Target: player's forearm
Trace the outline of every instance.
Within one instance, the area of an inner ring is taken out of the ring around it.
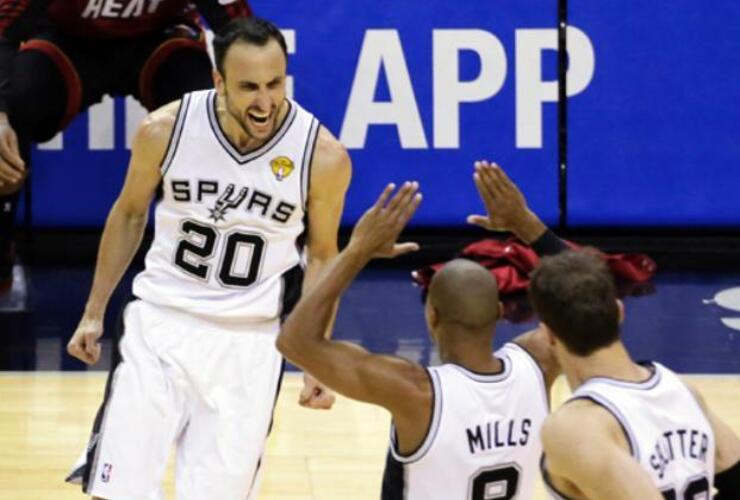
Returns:
[[[278,339],[278,349],[290,360],[301,364],[300,359],[311,358],[310,350],[326,340],[325,334],[333,321],[338,301],[343,292],[367,262],[369,258],[350,249],[346,249],[324,266],[323,271],[320,275],[314,275],[311,282],[304,284],[305,293],[292,312],[283,326]]]
[[[333,259],[338,255],[338,250],[321,257],[310,257],[306,269],[302,290],[304,296],[311,288],[317,284],[323,274],[329,267]],[[331,338],[333,332],[333,328],[336,317],[338,303],[336,300],[332,307],[331,315],[328,323],[325,329],[324,334],[325,338]]]
[[[85,316],[90,318],[103,319],[109,299],[129,265],[141,242],[147,220],[147,214],[130,214],[120,209],[116,203],[111,211],[105,225],[99,248],[94,279],[85,310]]]

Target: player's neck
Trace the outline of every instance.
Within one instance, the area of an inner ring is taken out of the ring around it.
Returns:
[[[562,366],[570,387],[574,390],[590,379],[596,377],[605,377],[630,382],[641,382],[649,378],[650,374],[649,370],[633,361],[623,344],[618,341],[607,347],[600,349],[586,357],[569,356],[562,360]]]
[[[473,333],[468,331],[457,331],[452,327],[445,327],[444,339],[439,346],[441,362],[456,364],[476,373],[489,373],[493,374],[501,372],[503,367],[501,361],[492,355],[490,332]]]
[[[287,117],[289,106],[287,100],[283,101],[279,108],[277,117],[270,133],[266,138],[256,138],[250,135],[226,109],[226,105],[219,95],[217,105],[217,119],[223,132],[236,149],[242,154],[246,154],[259,148],[269,141],[280,128]]]

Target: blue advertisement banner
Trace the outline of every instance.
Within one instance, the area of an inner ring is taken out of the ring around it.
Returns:
[[[413,223],[417,226],[463,226],[467,215],[482,211],[472,180],[472,163],[478,159],[491,159],[505,166],[527,195],[533,208],[549,222],[557,221],[557,5],[551,0],[532,0],[527,2],[478,0],[409,2],[387,1],[364,2],[302,1],[252,1],[255,12],[276,22],[285,32],[290,51],[289,72],[293,97],[313,113],[349,148],[354,168],[343,224],[352,224],[388,181],[419,180],[426,198]],[[34,221],[38,227],[100,227],[121,186],[129,154],[127,146],[143,112],[132,100],[114,99],[92,108],[58,138],[34,152]],[[588,77],[592,60],[586,35],[575,41],[571,64]]]
[[[569,21],[588,33],[596,52],[594,77],[587,90],[569,103],[568,223],[573,226],[740,226],[740,144],[738,126],[740,122],[740,36],[740,3],[726,0],[704,4],[686,0],[668,2],[572,2]]]

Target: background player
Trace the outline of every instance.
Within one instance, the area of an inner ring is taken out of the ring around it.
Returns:
[[[719,498],[735,498],[740,489],[740,439],[707,408],[697,393],[688,387],[672,372],[658,363],[634,363],[620,340],[619,324],[624,314],[623,306],[617,298],[612,276],[598,258],[579,252],[565,252],[559,255],[545,258],[533,275],[530,287],[530,297],[574,393],[574,397],[548,418],[542,432],[545,455],[543,463],[544,476],[556,498],[590,499],[661,498],[658,489],[666,499],[711,498],[713,480],[720,493]]]
[[[286,321],[278,338],[278,348],[292,362],[316,375],[319,380],[350,398],[384,406],[393,416],[392,442],[386,466],[383,487],[383,499],[473,498],[478,500],[500,494],[502,498],[530,498],[541,449],[538,442],[539,428],[548,412],[548,392],[558,370],[538,330],[525,334],[491,354],[494,325],[501,311],[495,279],[483,266],[459,259],[448,264],[433,277],[424,313],[430,333],[439,350],[443,366],[428,368],[399,357],[372,354],[357,344],[326,340],[323,334],[332,317],[332,305],[372,256],[391,257],[417,249],[414,243],[395,244],[396,239],[422,200],[415,183],[406,183],[390,198],[393,186],[387,187],[373,207],[366,212],[355,227],[347,247],[338,256],[315,287],[309,290]],[[519,213],[521,205],[509,200]]]
[[[250,8],[244,0],[155,0],[149,1],[123,0],[0,0],[0,293],[10,288],[14,253],[12,235],[17,194],[29,170],[31,142],[44,142],[65,128],[76,115],[102,99],[105,94],[134,96],[150,111],[178,99],[186,92],[212,87],[211,64],[206,49],[204,32],[198,18],[201,14],[213,30],[218,31],[231,19],[250,15]]]
[[[135,278],[133,293],[138,298],[126,307],[123,319],[125,329],[106,390],[106,399],[98,414],[84,465],[78,467],[86,492],[102,498],[159,499],[160,485],[171,443],[178,443],[177,498],[255,498],[256,478],[284,363],[274,346],[281,316],[287,314],[299,296],[303,273],[301,249],[305,243],[308,255],[306,287],[336,253],[336,236],[352,165],[345,148],[309,113],[285,96],[287,49],[280,31],[268,21],[251,18],[232,21],[214,40],[216,91],[197,91],[151,114],[137,132],[126,183],[110,214],[103,233],[94,281],[83,317],[67,348],[70,354],[90,364],[100,357],[99,339],[107,302],[141,241],[151,201],[161,184],[164,194],[156,209],[154,242],[146,257],[146,269]],[[313,407],[330,407],[334,399],[309,380],[303,404]]]

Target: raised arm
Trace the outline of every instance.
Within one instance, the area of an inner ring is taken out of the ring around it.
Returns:
[[[552,347],[546,333],[543,329],[539,327],[522,334],[513,339],[513,342],[525,349],[535,360],[541,369],[543,373],[546,389],[549,395],[551,388],[558,376],[562,373],[562,369],[555,355]]]
[[[513,233],[520,239],[531,246],[539,256],[552,255],[567,250],[568,246],[554,234],[528,206],[524,197],[518,188],[498,165],[483,161],[477,161],[475,165],[474,181],[480,197],[486,209],[486,215],[470,215],[466,221],[471,224],[481,227],[490,231],[509,231]]]
[[[591,500],[621,500],[626,499],[659,500],[663,498],[646,472],[630,455],[628,445],[617,421],[603,408],[585,400],[568,403],[547,418],[541,431],[545,460],[545,466],[548,482],[561,493],[573,498],[587,498]]]
[[[430,397],[431,388],[424,368],[417,364],[392,356],[374,355],[358,345],[328,339],[325,335],[333,316],[334,305],[352,280],[373,256],[394,256],[417,248],[415,244],[395,244],[396,239],[420,202],[416,184],[407,183],[388,201],[393,188],[389,186],[371,209],[366,212],[357,224],[348,245],[328,266],[316,283],[308,289],[283,326],[276,345],[287,359],[314,375],[323,384],[350,398],[382,406],[390,410],[398,424],[402,426],[419,412],[419,398]]]
[[[100,355],[99,339],[103,332],[103,322],[109,299],[129,265],[141,242],[147,221],[149,207],[161,179],[160,168],[172,130],[179,103],[171,103],[148,116],[138,130],[134,139],[129,167],[124,185],[108,216],[101,238],[93,283],[81,321],[66,348],[69,354],[89,364],[97,363]]]

